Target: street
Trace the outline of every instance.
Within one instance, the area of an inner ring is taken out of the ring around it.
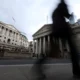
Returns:
[[[1,65],[0,68],[0,80],[35,80],[35,76],[33,75],[32,74],[32,69],[31,71],[32,64],[26,64],[24,65]],[[44,66],[46,67],[44,73],[45,71],[46,77],[46,79],[44,80],[80,80],[78,79],[74,79],[72,75],[72,73],[71,64],[65,63],[67,64],[51,64]]]
[[[33,63],[32,65],[32,63],[36,61],[34,60],[1,60],[0,63],[0,80],[35,80],[36,74],[34,77],[34,72],[36,72],[32,70]],[[67,61],[70,61],[68,60],[54,60],[50,61],[51,63],[50,65],[48,61],[48,64],[44,64],[44,72],[46,76],[46,79],[44,80],[80,80],[78,79],[73,78],[72,71],[71,63]],[[12,65],[11,63],[12,61]],[[5,64],[6,62],[6,66]],[[28,64],[29,63],[31,64]]]

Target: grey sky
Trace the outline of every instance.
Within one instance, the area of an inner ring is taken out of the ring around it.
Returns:
[[[27,36],[29,40],[32,40],[32,34],[33,34],[41,27],[45,24],[47,23],[47,15],[48,17],[48,23],[51,23],[51,14],[52,10],[54,10],[56,6],[56,4],[60,3],[58,1],[60,0],[0,0],[0,21],[6,22],[7,23],[12,24],[18,29],[23,32],[27,34],[26,36]],[[66,1],[70,3],[68,4],[72,13],[73,11],[76,16],[76,19],[80,18],[80,10],[79,12],[80,4],[80,0],[68,0]],[[13,17],[15,20],[15,21],[11,18]]]

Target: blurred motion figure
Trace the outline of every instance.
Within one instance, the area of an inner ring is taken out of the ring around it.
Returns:
[[[74,41],[72,39],[72,33],[73,35],[71,27],[69,25],[66,21],[65,18],[70,19],[68,18],[73,17],[72,13],[71,16],[68,11],[66,3],[65,4],[64,0],[61,0],[61,1],[58,6],[54,11],[52,14],[52,22],[53,20],[52,29],[52,38],[54,36],[56,38],[60,38],[68,41],[69,47],[70,47],[70,51],[71,59],[72,63],[73,75],[80,76],[80,71],[79,62],[79,58],[78,53],[75,46]],[[51,46],[54,46],[53,40]],[[53,51],[52,47],[51,48]]]
[[[69,18],[73,15],[69,14],[67,7],[67,4],[63,1],[65,0],[61,0],[61,1],[58,5],[56,9],[53,11],[52,16],[52,22],[53,20],[52,27],[52,32],[51,37],[52,35],[50,47],[51,48],[49,52],[48,53],[48,57],[53,54],[58,54],[54,52],[54,46],[56,46],[53,40],[53,37],[57,39],[62,38],[60,39],[67,40],[70,47],[70,51],[71,59],[72,63],[73,75],[80,76],[79,60],[78,53],[76,49],[75,45],[72,39],[72,33],[73,35],[72,30],[70,26],[66,21],[65,18],[69,19]],[[47,59],[46,58],[44,55],[42,58],[37,61],[35,67],[36,67],[35,70],[36,70],[38,74],[43,76],[41,80],[43,80],[45,77],[43,73],[43,69],[42,66],[43,62]]]

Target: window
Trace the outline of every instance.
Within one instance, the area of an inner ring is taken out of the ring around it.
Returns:
[[[8,30],[6,27],[6,32]]]
[[[8,38],[7,43],[10,43],[12,41],[9,39]]]
[[[2,29],[4,29],[4,26],[2,26]]]
[[[6,39],[6,37],[3,38]]]
[[[12,32],[12,30],[9,31],[9,35],[11,38]]]
[[[3,42],[5,43],[5,39]]]

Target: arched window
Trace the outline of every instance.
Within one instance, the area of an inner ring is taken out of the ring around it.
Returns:
[[[12,41],[9,39],[8,38],[7,43],[10,43]]]

